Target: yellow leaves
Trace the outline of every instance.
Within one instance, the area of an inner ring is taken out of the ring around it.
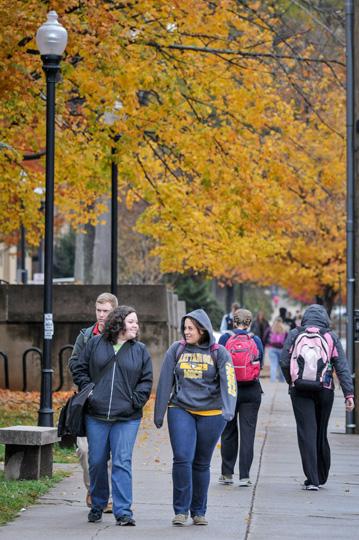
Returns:
[[[137,227],[155,241],[154,253],[161,257],[163,271],[191,270],[235,280],[238,276],[269,282],[274,279],[287,286],[299,274],[302,281],[309,276],[315,288],[331,273],[320,269],[323,259],[329,259],[328,268],[343,267],[344,239],[343,218],[344,206],[344,96],[326,66],[300,65],[296,62],[249,57],[240,53],[272,54],[277,22],[264,2],[249,2],[250,18],[243,4],[230,0],[209,3],[203,0],[166,1],[152,0],[122,4],[120,9],[94,0],[79,5],[76,0],[58,1],[53,5],[69,32],[69,42],[62,65],[62,81],[57,87],[56,165],[55,200],[57,214],[76,226],[96,221],[110,195],[111,136],[121,134],[115,157],[119,171],[119,189],[129,208],[142,199],[147,205]],[[4,16],[7,45],[0,52],[0,67],[7,75],[0,78],[0,138],[19,152],[43,150],[45,143],[45,101],[39,96],[46,90],[39,57],[26,52],[34,43],[39,4],[34,0],[16,2],[22,17],[15,16],[4,0],[0,0],[0,14]],[[44,185],[43,159],[20,190],[19,177],[21,159],[8,159],[0,152],[0,174],[6,190],[0,190],[0,229],[8,235],[17,231],[20,221],[26,223],[32,241],[39,240],[42,218],[33,190],[38,184]],[[236,55],[169,49],[171,45],[238,51]],[[288,42],[309,57],[317,52],[292,41]],[[112,125],[106,124],[105,117],[119,103]],[[296,85],[311,101],[313,108],[293,89]],[[285,44],[279,43],[274,50],[286,53]],[[19,44],[23,38],[29,38],[27,47]],[[340,81],[344,76],[338,67],[336,75]],[[45,20],[46,5],[40,11]],[[270,26],[264,23],[270,15]]]

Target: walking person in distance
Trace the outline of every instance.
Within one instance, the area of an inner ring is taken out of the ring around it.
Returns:
[[[311,491],[316,491],[327,482],[331,461],[330,448],[327,435],[327,430],[334,399],[334,389],[333,372],[337,375],[344,395],[346,411],[351,411],[354,407],[354,392],[352,380],[343,348],[337,336],[330,328],[330,319],[324,307],[320,305],[314,304],[307,308],[303,315],[302,326],[291,330],[284,345],[280,363],[285,378],[289,386],[289,391],[297,427],[297,435],[303,470],[306,477],[302,488]]]
[[[233,477],[239,449],[239,487],[247,487],[251,485],[250,473],[254,452],[254,443],[258,414],[261,402],[262,389],[259,380],[259,375],[263,360],[263,346],[259,337],[248,332],[252,322],[252,313],[245,309],[238,309],[234,314],[234,334],[230,333],[223,334],[220,338],[219,343],[224,345],[231,355],[235,372],[237,388],[237,399],[234,419],[228,422],[221,436],[221,454],[222,460],[221,475],[218,481],[222,484],[233,484]]]
[[[268,354],[270,365],[270,378],[271,382],[275,382],[278,380],[283,383],[285,380],[280,367],[280,362],[281,354],[283,349],[284,343],[288,334],[286,327],[280,317],[277,317],[274,322],[270,330],[268,338],[267,346]]]

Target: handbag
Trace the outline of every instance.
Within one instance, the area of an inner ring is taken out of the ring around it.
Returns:
[[[57,429],[58,437],[62,437],[68,435],[79,437],[86,436],[85,420],[86,406],[88,398],[91,394],[95,385],[93,383],[89,383],[80,391],[75,393],[70,397],[62,408],[60,412]]]
[[[66,435],[78,437],[86,436],[85,416],[87,408],[87,401],[92,392],[95,385],[93,381],[84,386],[82,390],[73,394],[61,409],[58,422],[58,437],[62,437]],[[101,372],[100,380],[102,379],[112,366],[112,360],[116,358],[116,354],[113,354]]]

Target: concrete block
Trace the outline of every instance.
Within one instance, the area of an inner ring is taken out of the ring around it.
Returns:
[[[4,469],[5,479],[10,480],[18,480],[20,479],[35,480],[45,476],[51,477],[53,468],[53,443],[59,440],[57,436],[57,429],[50,427],[28,426],[13,426],[0,429],[0,442],[5,444],[5,462]]]
[[[0,443],[6,444],[39,446],[51,444],[60,440],[57,434],[57,428],[52,427],[32,426],[27,426],[20,425],[16,426],[12,426],[3,428],[0,428]]]

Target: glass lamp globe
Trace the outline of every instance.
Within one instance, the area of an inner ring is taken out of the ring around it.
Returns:
[[[50,11],[47,16],[47,21],[37,30],[36,39],[37,45],[41,55],[56,55],[61,56],[66,47],[67,41],[67,31],[58,21],[58,16],[56,11]]]

